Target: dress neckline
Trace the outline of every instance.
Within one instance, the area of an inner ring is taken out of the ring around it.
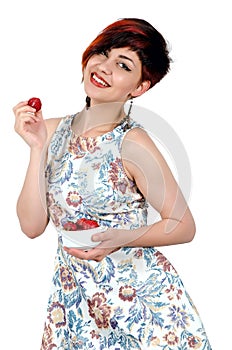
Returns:
[[[131,120],[129,119],[127,115],[111,130],[108,131],[100,135],[94,136],[87,136],[77,135],[75,131],[73,130],[72,126],[74,119],[79,113],[78,111],[77,113],[72,115],[70,119],[70,129],[72,136],[73,139],[86,141],[91,140],[101,140],[107,138],[116,132],[124,131],[130,128],[130,124]]]

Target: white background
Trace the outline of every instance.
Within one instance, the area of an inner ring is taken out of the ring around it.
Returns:
[[[15,210],[16,201],[22,185],[28,161],[29,151],[27,146],[14,131],[14,119],[12,108],[18,102],[36,95],[42,99],[45,118],[61,116],[78,111],[85,104],[81,81],[81,54],[86,47],[105,26],[119,18],[126,17],[138,17],[148,20],[167,38],[172,47],[171,55],[174,60],[172,70],[164,80],[136,102],[160,115],[174,128],[185,147],[191,163],[192,183],[189,204],[196,221],[197,233],[194,241],[189,244],[162,249],[179,272],[200,313],[214,350],[228,350],[231,346],[231,295],[229,285],[231,274],[230,245],[231,225],[231,129],[229,123],[231,116],[231,103],[228,98],[231,93],[231,23],[229,1],[188,1],[184,0],[136,1],[118,0],[114,2],[103,0],[82,2],[77,0],[8,0],[0,4],[0,87],[1,201],[1,251],[0,255],[1,303],[0,319],[1,323],[1,349],[35,350],[40,348],[41,338],[56,248],[56,234],[51,225],[44,235],[34,240],[28,239],[21,233]]]

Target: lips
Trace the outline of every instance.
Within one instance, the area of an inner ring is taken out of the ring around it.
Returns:
[[[92,83],[96,86],[102,88],[106,88],[111,86],[101,77],[94,72],[94,73],[91,74],[91,78],[90,79]]]

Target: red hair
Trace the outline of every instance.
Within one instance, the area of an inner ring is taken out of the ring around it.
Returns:
[[[149,80],[151,83],[150,88],[158,82],[166,75],[170,68],[171,59],[170,59],[166,41],[163,37],[151,24],[144,20],[135,18],[124,18],[113,23],[106,27],[91,43],[84,52],[82,58],[82,70],[84,70],[89,59],[95,54],[99,54],[104,51],[109,51],[114,48],[127,47],[136,52],[142,64],[142,81]]]

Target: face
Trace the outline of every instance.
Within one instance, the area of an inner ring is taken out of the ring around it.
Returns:
[[[138,96],[144,93],[149,88],[150,84],[147,80],[146,82],[141,82],[142,65],[136,52],[132,51],[128,48],[118,48],[108,51],[93,55],[89,60],[84,71],[84,86],[86,94],[91,98],[91,105],[110,102],[126,102],[129,98]]]

